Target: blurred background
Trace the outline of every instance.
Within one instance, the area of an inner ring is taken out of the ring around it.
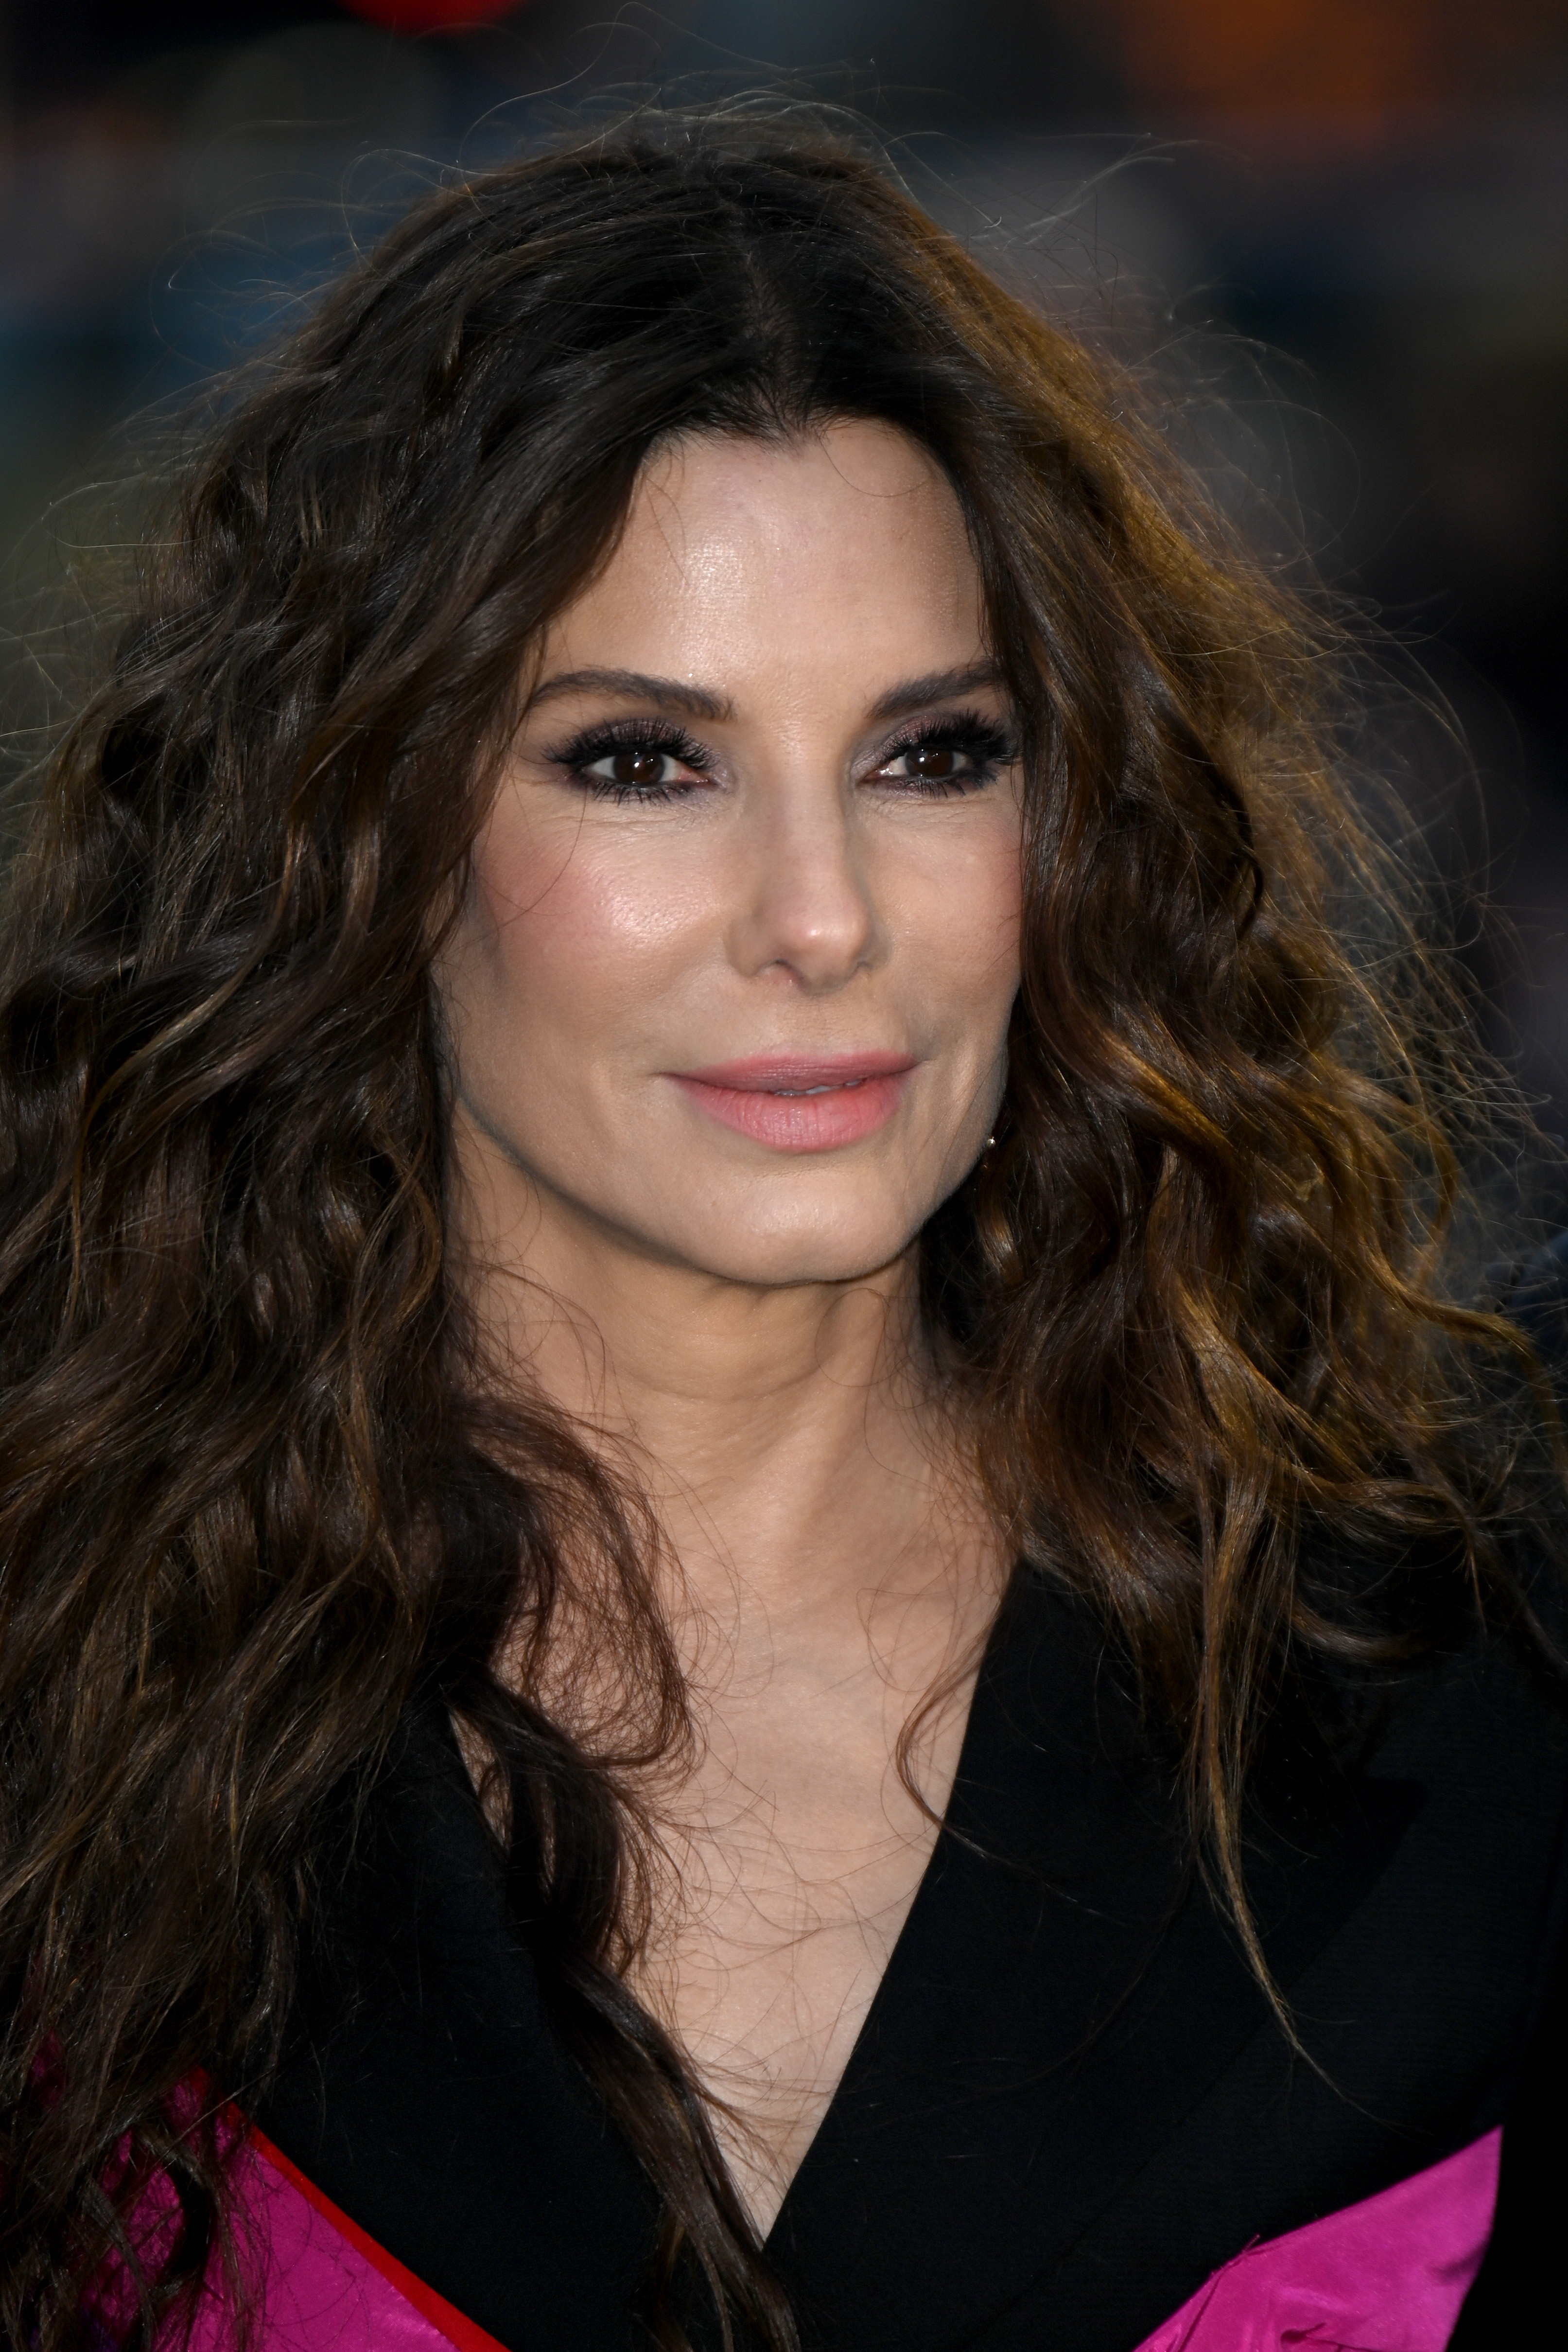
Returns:
[[[894,141],[921,195],[993,259],[1021,237],[1040,285],[1173,372],[1203,420],[1201,438],[1262,530],[1303,537],[1330,583],[1390,634],[1462,732],[1464,753],[1436,720],[1389,726],[1385,751],[1454,889],[1495,1034],[1553,1129],[1568,1123],[1568,8],[1556,0],[667,0],[661,9],[559,0],[5,0],[0,15],[0,522],[15,757],[49,669],[17,660],[19,618],[77,581],[108,509],[98,488],[126,470],[126,424],[177,407],[204,375],[271,331],[340,258],[444,170],[513,152],[573,110],[673,88],[735,89],[775,78],[862,109]]]

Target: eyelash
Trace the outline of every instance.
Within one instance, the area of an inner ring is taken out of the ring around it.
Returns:
[[[930,721],[915,722],[900,732],[883,750],[878,766],[883,767],[908,753],[920,750],[952,751],[967,754],[973,763],[971,770],[950,779],[904,779],[906,788],[921,798],[957,797],[979,790],[994,782],[998,770],[1018,759],[1017,743],[1007,726],[977,711],[961,711]]]
[[[622,783],[590,772],[594,762],[628,751],[668,757],[703,775],[707,772],[709,755],[691,736],[666,722],[637,718],[611,721],[579,735],[549,758],[593,798],[620,804],[631,802],[644,805],[674,803],[691,788],[683,782],[646,785]],[[1019,753],[1007,728],[977,711],[967,711],[909,726],[884,746],[877,763],[878,770],[915,751],[949,750],[967,754],[973,767],[950,779],[897,779],[912,796],[932,799],[960,796],[985,788]]]
[[[652,804],[674,801],[685,790],[685,786],[618,784],[612,779],[594,776],[588,772],[594,761],[625,751],[667,756],[706,774],[708,756],[703,747],[682,730],[664,722],[643,719],[609,721],[578,736],[549,757],[550,761],[593,797],[619,803]]]

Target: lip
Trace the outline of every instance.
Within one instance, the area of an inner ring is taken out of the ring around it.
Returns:
[[[800,1153],[831,1150],[863,1139],[885,1124],[898,1108],[908,1076],[916,1066],[915,1057],[886,1051],[824,1056],[757,1055],[690,1071],[667,1073],[695,1106],[720,1123],[775,1150]]]

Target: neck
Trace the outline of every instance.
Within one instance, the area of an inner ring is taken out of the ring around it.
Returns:
[[[654,1255],[497,1161],[493,1146],[459,1119],[454,1234],[493,1360],[571,1418],[594,1445],[632,1468],[657,1507],[685,1596],[707,1622],[723,1621],[728,1645],[835,1639],[881,1595],[977,1584],[977,1560],[991,1557],[920,1328],[916,1247],[856,1280],[750,1286]]]

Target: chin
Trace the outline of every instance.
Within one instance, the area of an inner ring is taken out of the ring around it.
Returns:
[[[915,1241],[925,1220],[886,1220],[851,1215],[840,1220],[824,1220],[819,1213],[798,1223],[761,1223],[739,1213],[720,1229],[718,1220],[676,1240],[675,1248],[692,1265],[716,1277],[753,1287],[845,1283],[870,1278],[899,1259]]]

